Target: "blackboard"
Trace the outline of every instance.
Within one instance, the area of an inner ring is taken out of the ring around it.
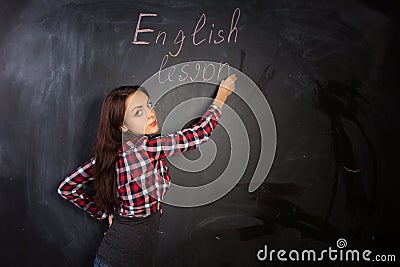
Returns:
[[[57,195],[57,187],[67,173],[91,156],[102,101],[107,92],[120,85],[143,83],[157,72],[164,62],[166,67],[184,62],[205,61],[227,63],[255,83],[253,101],[257,93],[267,100],[269,110],[265,109],[265,114],[272,114],[276,129],[276,150],[265,178],[255,191],[249,193],[249,186],[257,166],[268,163],[258,161],[263,150],[271,153],[271,147],[261,147],[263,140],[269,142],[273,136],[263,136],[251,105],[238,95],[232,95],[226,103],[241,120],[248,134],[249,158],[240,180],[224,197],[201,207],[177,207],[165,204],[159,232],[158,263],[162,266],[262,266],[268,261],[257,258],[257,253],[267,245],[269,249],[338,248],[339,241],[347,241],[347,247],[372,250],[374,254],[395,254],[398,250],[399,229],[396,220],[399,209],[397,164],[399,147],[398,106],[399,96],[397,66],[399,61],[397,5],[388,1],[377,3],[366,1],[220,1],[16,1],[4,0],[0,8],[1,116],[2,130],[0,135],[1,183],[0,229],[2,266],[92,266],[95,253],[108,223],[95,220]],[[224,171],[229,161],[231,148],[237,145],[228,138],[236,133],[221,126],[216,129],[212,139],[219,150],[212,165],[205,170],[191,174],[171,165],[170,170],[175,183],[188,186],[207,184]],[[200,83],[179,86],[162,97],[158,106],[159,117],[163,122],[175,106],[189,99],[216,96],[216,84]],[[190,161],[199,158],[198,150],[184,153]],[[276,257],[271,264],[292,266],[293,262],[281,262]],[[169,130],[195,122],[180,121]],[[345,263],[330,261],[338,266]]]

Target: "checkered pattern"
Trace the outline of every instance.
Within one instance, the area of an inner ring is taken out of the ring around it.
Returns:
[[[197,148],[201,144],[207,141],[215,128],[222,113],[220,108],[216,104],[211,104],[208,109],[199,121],[188,128],[165,135],[159,135],[155,137],[143,136],[135,140],[130,140],[123,144],[118,154],[118,160],[116,166],[117,176],[118,196],[119,204],[115,209],[121,216],[132,217],[145,217],[159,210],[162,215],[162,209],[159,201],[165,196],[170,184],[170,173],[164,159],[173,155]],[[84,192],[83,189],[91,184],[94,180],[92,167],[95,163],[95,158],[91,157],[67,176],[59,186],[58,193],[64,198],[86,211],[93,217],[99,220],[105,219],[107,215],[104,211],[100,210],[93,200],[93,197]]]

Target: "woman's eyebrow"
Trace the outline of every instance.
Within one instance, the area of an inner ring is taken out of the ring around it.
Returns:
[[[140,105],[135,107],[131,110],[131,112],[135,109],[143,106],[144,105]],[[151,102],[150,101],[150,98],[149,97],[147,103]]]

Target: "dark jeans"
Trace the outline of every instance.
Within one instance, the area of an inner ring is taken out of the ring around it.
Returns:
[[[97,256],[96,257],[94,261],[94,267],[107,267],[107,265],[102,259]]]

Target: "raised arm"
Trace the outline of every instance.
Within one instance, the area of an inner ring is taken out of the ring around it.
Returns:
[[[234,84],[236,80],[236,75],[233,74],[226,79],[222,81],[216,97],[212,103],[199,121],[190,127],[170,134],[158,136],[150,139],[146,139],[143,145],[144,149],[148,154],[150,158],[159,159],[165,158],[173,155],[197,148],[201,144],[205,142],[209,139],[219,120],[222,114],[222,108],[228,96],[231,94],[234,89]]]
[[[157,159],[165,158],[173,155],[197,148],[200,144],[205,142],[208,140],[216,126],[218,121],[222,114],[221,110],[216,104],[211,104],[208,109],[199,121],[188,128],[165,135],[158,136],[154,138],[147,139],[143,145],[144,150],[147,152],[150,158]]]
[[[93,172],[93,168],[92,168],[95,163],[94,156],[89,159],[69,174],[58,187],[58,194],[62,196],[63,198],[68,200],[78,207],[84,210],[90,214],[94,218],[98,220],[102,220],[106,218],[107,214],[101,210],[99,208],[93,200],[93,197],[83,191],[83,189],[90,185],[94,181]]]

